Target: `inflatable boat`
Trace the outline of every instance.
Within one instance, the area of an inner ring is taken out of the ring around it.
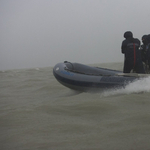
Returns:
[[[147,77],[147,75],[146,74],[126,73],[126,74],[120,71],[103,68],[95,67],[93,67],[78,63],[73,63],[65,61],[64,63],[59,63],[55,65],[53,69],[53,73],[56,79],[63,85],[71,89],[77,90],[80,91],[85,91],[100,90],[104,90],[113,88],[117,88],[124,87],[128,84],[140,78]]]

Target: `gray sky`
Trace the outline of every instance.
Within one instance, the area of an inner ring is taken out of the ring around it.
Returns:
[[[42,67],[53,66],[57,63],[65,60],[87,64],[111,62],[123,62],[124,57],[120,50],[124,32],[128,30],[132,31],[134,36],[141,40],[142,35],[146,34],[150,34],[150,10],[149,12],[150,4],[150,0],[78,0],[1,0],[0,3],[0,70],[15,69],[25,68]]]

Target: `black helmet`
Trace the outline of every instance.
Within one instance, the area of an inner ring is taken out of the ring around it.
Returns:
[[[124,38],[126,38],[126,39],[130,37],[133,37],[133,35],[131,31],[126,31],[124,34]]]
[[[144,45],[145,43],[145,45],[148,44],[148,35],[143,35],[141,39]]]
[[[141,39],[143,41],[149,36],[147,35],[143,35]]]
[[[148,43],[150,43],[150,34],[148,34],[146,39],[148,40]]]

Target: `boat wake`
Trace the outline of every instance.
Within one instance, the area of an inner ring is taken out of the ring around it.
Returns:
[[[102,95],[105,96],[120,95],[125,94],[140,93],[145,93],[150,92],[150,77],[146,77],[148,78],[144,78],[140,79],[128,84],[125,88],[113,89],[106,91],[103,92]]]

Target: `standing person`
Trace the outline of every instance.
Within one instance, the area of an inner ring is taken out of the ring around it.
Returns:
[[[146,64],[146,59],[147,49],[148,41],[147,37],[149,37],[147,35],[143,35],[141,39],[143,44],[142,44],[140,48],[142,61]]]
[[[149,73],[150,73],[150,35],[149,33],[146,37],[145,42],[146,42],[145,46],[146,44],[145,49],[145,62],[144,62],[146,66],[146,72]]]
[[[148,57],[149,53],[148,50],[149,52],[148,48],[149,50],[148,36],[149,35],[143,35],[141,39],[143,44],[142,44],[140,48],[142,61],[145,69],[145,72],[148,73],[149,71]]]
[[[145,73],[142,62],[141,58],[141,54],[139,50],[140,44],[140,43],[139,39],[135,38],[133,38],[133,35],[131,31],[128,31],[124,33],[124,37],[125,39],[122,43],[121,49],[123,54],[125,55],[124,64],[123,72],[126,73],[130,73],[132,69],[137,73]]]

